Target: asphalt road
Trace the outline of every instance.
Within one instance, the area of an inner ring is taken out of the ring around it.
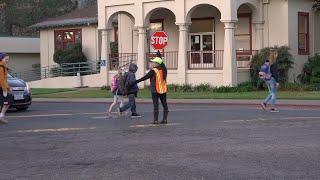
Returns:
[[[8,113],[9,125],[0,125],[0,179],[30,179],[34,180],[69,179],[167,179],[188,179],[192,180],[215,179],[320,179],[320,111],[313,109],[281,109],[280,113],[273,114],[263,111],[258,107],[235,107],[192,105],[170,105],[169,125],[154,126],[148,125],[152,120],[152,105],[144,104],[138,106],[138,111],[144,117],[137,119],[131,119],[128,114],[122,117],[115,116],[107,118],[104,114],[106,105],[98,103],[34,103],[28,112],[17,112],[13,111]]]

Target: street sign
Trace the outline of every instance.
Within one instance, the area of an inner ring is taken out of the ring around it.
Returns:
[[[166,45],[167,47],[168,41],[168,37],[164,31],[157,31],[152,35],[151,40],[150,42],[153,48],[153,49],[158,50],[162,50]]]

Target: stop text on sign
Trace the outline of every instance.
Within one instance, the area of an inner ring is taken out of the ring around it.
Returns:
[[[152,37],[151,39],[151,43],[154,44],[158,44],[163,45],[167,43],[168,42],[168,38],[166,37]]]
[[[166,45],[167,47],[168,41],[168,37],[164,31],[156,31],[152,36],[150,42],[152,46],[155,50],[162,50]]]

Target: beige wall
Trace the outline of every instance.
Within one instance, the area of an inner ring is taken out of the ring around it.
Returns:
[[[28,82],[29,86],[32,88],[73,88],[78,86],[77,83],[77,78],[76,76],[72,76],[70,77],[60,77],[45,79],[40,80],[36,81]]]
[[[10,55],[9,68],[14,72],[18,72],[27,71],[32,69],[32,65],[40,63],[40,38],[18,37],[0,37],[0,54],[1,52],[5,52]]]
[[[69,88],[82,87],[80,86],[86,87],[84,86],[93,87],[103,87],[101,86],[105,85],[106,81],[102,74],[95,74],[91,75],[81,76],[80,79],[81,84],[79,84],[79,80],[77,76],[60,77],[44,79],[36,81],[28,82],[31,88]]]
[[[134,23],[127,15],[123,14],[119,14],[118,17],[118,22],[119,26],[118,27],[119,41],[118,46],[119,44],[119,53],[130,53],[134,52],[134,48],[132,47],[137,46],[137,41],[136,44],[133,44],[134,30]]]
[[[0,52],[15,53],[40,53],[40,39],[38,38],[20,37],[0,37]]]
[[[264,7],[264,14],[265,16],[264,21],[265,19],[264,32],[265,38],[264,46],[269,47],[267,46],[282,45],[288,45],[288,41],[289,37],[288,32],[288,1],[280,0],[270,0],[270,4],[265,4]]]
[[[40,55],[39,53],[25,54],[10,53],[10,60],[8,65],[10,69],[14,72],[19,72],[28,71],[32,70],[32,65],[35,64],[39,64],[40,62]]]
[[[96,26],[83,26],[85,27],[80,27],[64,28],[45,30],[41,30],[40,35],[41,42],[40,40],[41,48],[40,46],[41,52],[41,65],[42,67],[55,65],[54,60],[53,62],[54,46],[54,31],[57,30],[78,29],[82,29],[82,45],[83,51],[89,61],[95,61],[99,59],[100,57],[100,51],[101,42],[99,42],[101,38],[101,33],[99,33]],[[110,34],[111,35],[113,41],[113,31],[114,33],[113,29]]]
[[[314,37],[315,39],[314,33],[315,35],[314,28],[314,14],[311,8],[313,3],[313,0],[303,0],[305,1],[297,0],[289,0],[289,34],[289,45],[291,49],[291,53],[293,54],[295,60],[294,69],[290,70],[289,73],[289,79],[291,82],[295,81],[297,76],[302,73],[302,69],[304,65],[304,64],[308,59],[308,55],[298,55],[298,12],[305,12],[309,13],[309,24],[310,32],[309,30],[310,36],[310,45],[309,43],[311,57],[314,53]]]

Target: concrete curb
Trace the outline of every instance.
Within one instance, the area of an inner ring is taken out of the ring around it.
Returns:
[[[218,99],[168,99],[168,103],[170,104],[183,105],[200,105],[233,106],[260,106],[262,100],[240,100]],[[33,102],[58,103],[112,103],[114,99],[108,98],[67,98],[35,98],[34,97]],[[278,107],[295,108],[300,109],[307,108],[316,109],[320,109],[320,100],[278,100],[277,105]],[[137,99],[137,103],[144,104],[152,104],[152,100],[150,99]]]

